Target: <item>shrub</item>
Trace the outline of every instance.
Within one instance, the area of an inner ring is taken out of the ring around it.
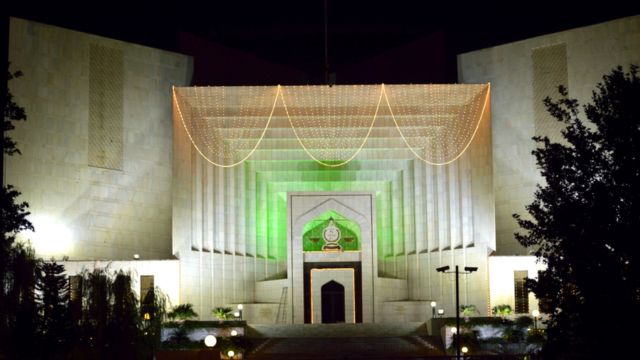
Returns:
[[[198,317],[198,315],[193,309],[193,305],[189,303],[185,304],[181,304],[174,307],[172,309],[166,316],[171,320],[179,320],[183,321]]]
[[[215,307],[212,312],[215,317],[221,320],[225,320],[232,319],[233,317],[233,312],[232,308],[226,307]]]

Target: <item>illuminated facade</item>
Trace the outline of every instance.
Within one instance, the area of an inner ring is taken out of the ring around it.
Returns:
[[[571,95],[585,101],[588,89],[612,66],[640,62],[640,18],[634,17],[459,55],[459,82],[478,85],[428,85],[189,87],[193,65],[190,57],[11,18],[9,61],[26,76],[9,84],[19,104],[24,106],[30,119],[12,133],[24,155],[5,158],[5,183],[17,185],[30,205],[37,234],[26,234],[43,258],[69,256],[67,267],[72,274],[101,260],[115,268],[132,268],[139,276],[153,276],[174,303],[192,303],[202,319],[211,319],[213,307],[244,303],[243,315],[250,323],[377,322],[429,320],[432,300],[449,315],[454,314],[454,284],[451,276],[438,274],[434,268],[445,265],[476,266],[479,271],[461,279],[461,304],[473,304],[485,315],[497,304],[536,309],[535,298],[519,293],[521,276],[534,276],[539,266],[512,238],[516,228],[509,214],[522,211],[539,179],[530,154],[533,136],[550,130],[535,104],[540,94],[551,92],[550,84],[567,81]],[[608,43],[606,58],[591,50]]]

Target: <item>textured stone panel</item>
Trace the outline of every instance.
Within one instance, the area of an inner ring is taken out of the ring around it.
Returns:
[[[559,98],[558,86],[568,87],[567,50],[565,42],[557,45],[546,46],[532,49],[531,55],[532,59],[533,83],[533,103],[535,131],[535,136],[547,136],[553,141],[559,141],[561,138],[561,130],[564,126],[549,114],[543,101],[547,97],[554,99]]]
[[[123,170],[123,73],[124,63],[122,50],[96,44],[90,44],[89,79],[89,131],[88,164],[92,166],[117,170]]]

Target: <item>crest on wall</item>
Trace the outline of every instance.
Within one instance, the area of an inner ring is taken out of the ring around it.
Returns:
[[[331,217],[327,225],[322,232],[324,241],[325,243],[322,248],[323,251],[339,251],[343,249],[338,243],[341,238],[341,234],[340,229],[336,226],[332,217]]]

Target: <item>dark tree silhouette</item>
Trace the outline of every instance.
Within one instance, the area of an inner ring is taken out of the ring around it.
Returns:
[[[42,262],[39,267],[39,276],[36,283],[36,287],[39,303],[40,326],[39,328],[42,339],[42,343],[48,358],[57,358],[62,357],[67,350],[70,342],[71,326],[71,322],[69,310],[69,283],[66,275],[64,266],[52,260],[49,262]]]
[[[111,354],[113,358],[126,358],[136,354],[136,346],[140,339],[140,318],[137,298],[132,290],[131,275],[122,271],[116,273],[112,286],[113,303],[109,325],[109,338]]]
[[[528,285],[549,312],[548,339],[544,349],[547,358],[613,358],[614,353],[627,355],[634,349],[635,332],[628,332],[628,326],[638,324],[640,303],[640,255],[637,250],[638,232],[640,225],[640,80],[636,65],[626,74],[620,66],[604,77],[592,95],[592,103],[583,107],[588,122],[581,120],[578,101],[567,97],[566,89],[560,88],[562,99],[556,102],[544,99],[550,115],[567,125],[563,131],[564,143],[551,143],[548,138],[533,138],[541,146],[533,151],[545,182],[537,187],[533,203],[526,207],[530,219],[514,215],[524,233],[515,235],[521,244],[532,248],[539,259],[547,265],[547,269],[539,273],[538,281],[530,281]]]
[[[33,249],[19,242],[12,250],[10,261],[11,268],[6,285],[7,295],[6,302],[8,318],[8,349],[14,358],[33,358],[37,353],[37,349],[31,345],[38,342],[38,334],[37,330],[38,320],[37,307],[34,290],[38,275],[37,270],[40,261],[36,259]]]
[[[28,337],[32,335],[35,330],[35,303],[32,295],[28,295],[27,286],[32,286],[29,293],[33,294],[35,267],[27,268],[36,264],[33,251],[27,247],[15,244],[16,236],[19,232],[26,230],[35,230],[28,220],[28,203],[16,201],[20,194],[12,185],[3,185],[0,197],[1,214],[0,229],[2,236],[0,243],[0,358],[4,357],[5,351],[18,345],[12,337],[19,333]],[[20,154],[16,143],[6,133],[15,128],[13,121],[26,121],[26,115],[24,109],[16,104],[7,86],[4,98],[4,116],[3,123],[2,156]],[[19,71],[13,72],[7,71],[7,82],[22,75]],[[24,278],[27,282],[23,284],[17,282]],[[18,317],[26,321],[18,321]]]
[[[102,359],[107,358],[108,345],[107,330],[111,310],[112,292],[112,280],[110,279],[106,269],[95,269],[90,272],[85,272],[83,282],[83,301],[84,305],[83,312],[83,326],[82,333],[84,337],[84,341],[92,351],[91,358]]]
[[[5,95],[3,129],[3,148],[4,154],[10,155],[21,154],[20,150],[17,147],[17,143],[7,135],[8,131],[15,129],[13,122],[16,121],[26,121],[27,117],[24,108],[15,103],[12,95],[7,85],[7,90]],[[22,76],[23,75],[21,71],[16,71],[14,72],[8,71],[7,76],[8,81]]]

